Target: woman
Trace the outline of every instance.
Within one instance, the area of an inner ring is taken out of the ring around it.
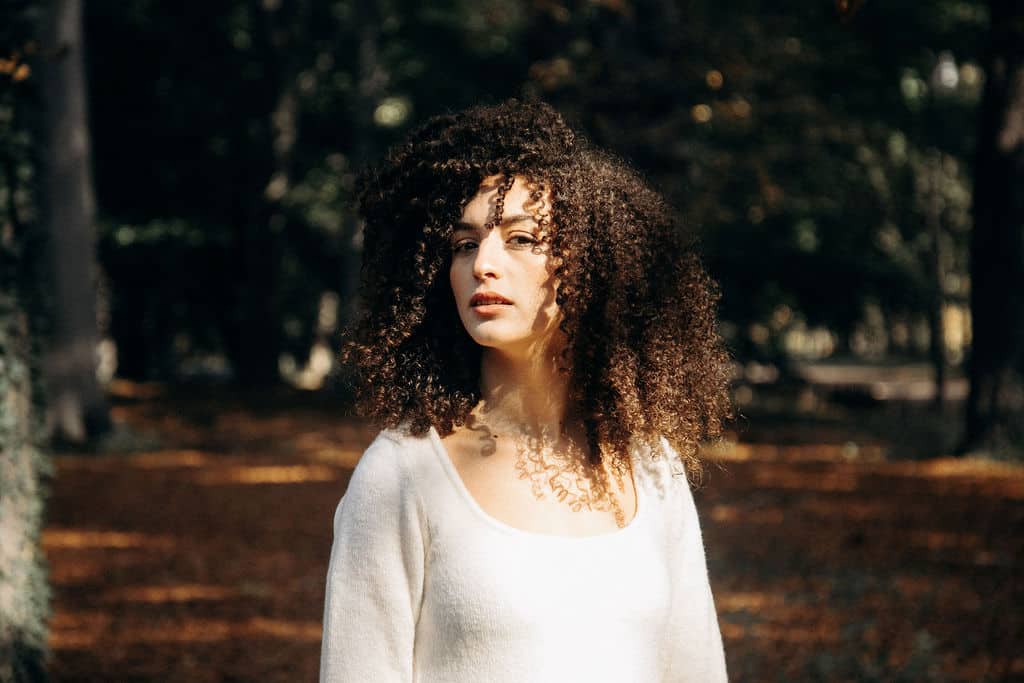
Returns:
[[[362,300],[365,311],[344,347],[343,358],[355,371],[358,405],[385,428],[362,456],[336,512],[325,609],[320,681],[512,682],[543,681],[725,681],[725,664],[697,518],[686,475],[698,473],[697,442],[719,435],[728,411],[728,361],[715,326],[715,288],[664,202],[627,166],[576,136],[549,106],[511,101],[429,120],[361,181],[360,209],[365,221]]]

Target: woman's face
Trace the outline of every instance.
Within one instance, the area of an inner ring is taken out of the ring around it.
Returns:
[[[537,217],[549,215],[549,198],[546,192],[539,202],[530,198],[531,189],[523,178],[517,176],[505,196],[500,222],[489,229],[484,226],[494,219],[502,176],[492,176],[484,179],[477,193],[466,206],[451,238],[452,257],[450,271],[450,282],[456,306],[464,327],[477,344],[499,350],[510,355],[528,357],[545,349],[558,331],[559,311],[555,298],[557,285],[553,276],[554,266],[547,243],[542,242]]]

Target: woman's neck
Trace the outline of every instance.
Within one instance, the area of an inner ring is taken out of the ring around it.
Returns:
[[[554,353],[537,354],[521,357],[510,356],[493,349],[484,349],[481,367],[481,402],[474,412],[488,424],[524,429],[535,434],[557,435],[562,433],[568,412],[568,376],[558,371],[557,357]]]

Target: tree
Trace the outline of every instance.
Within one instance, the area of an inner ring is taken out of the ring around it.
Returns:
[[[48,236],[49,278],[52,282],[51,316],[52,324],[45,361],[49,407],[47,420],[53,437],[62,442],[81,443],[110,429],[108,406],[96,376],[98,339],[96,317],[94,200],[90,167],[90,138],[86,110],[86,90],[80,0],[55,0],[47,4],[42,23],[39,81],[43,110],[39,159],[41,224]]]
[[[989,0],[991,33],[984,65],[986,78],[978,124],[978,137],[974,174],[974,224],[971,240],[971,299],[973,343],[969,363],[970,390],[967,408],[967,433],[960,451],[1024,450],[1024,188],[1024,6],[1016,0]]]

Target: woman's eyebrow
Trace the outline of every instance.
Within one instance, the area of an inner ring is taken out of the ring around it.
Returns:
[[[505,226],[527,221],[535,222],[536,220],[534,216],[527,214],[515,214],[517,215],[504,216],[500,224],[501,226]],[[456,231],[460,231],[464,230],[469,231],[475,231],[479,227],[463,221],[459,221],[454,226]]]

